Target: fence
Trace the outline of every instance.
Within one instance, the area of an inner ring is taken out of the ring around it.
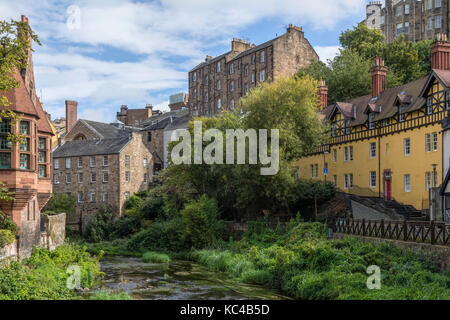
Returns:
[[[379,221],[354,220],[350,219],[338,219],[335,223],[335,228],[334,232],[362,236],[405,241],[410,242],[426,243],[434,245],[439,245],[450,246],[450,224],[435,221],[427,222],[395,221],[387,221],[383,220]]]

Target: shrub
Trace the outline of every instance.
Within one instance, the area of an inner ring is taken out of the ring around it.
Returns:
[[[15,237],[18,233],[18,231],[19,229],[17,225],[9,215],[5,214],[0,212],[0,229],[3,230],[9,230]]]
[[[106,240],[110,240],[113,230],[113,216],[112,211],[108,208],[104,207],[94,216],[88,224],[85,232],[84,237],[90,242],[98,242]]]
[[[9,230],[0,230],[0,249],[4,247],[13,243],[14,243],[15,239],[15,235]]]
[[[218,208],[215,199],[209,199],[205,194],[197,201],[190,201],[180,213],[183,224],[183,240],[190,246],[197,248],[202,248],[216,244],[220,238],[222,231],[222,225],[218,218]]]
[[[128,217],[123,217],[117,220],[113,223],[112,229],[112,233],[110,237],[110,239],[124,238],[128,237],[137,232],[141,229],[141,221],[142,220],[137,217],[132,216]]]
[[[144,253],[142,257],[142,260],[147,263],[151,262],[152,263],[166,263],[170,262],[170,257],[166,254],[149,251],[149,252]]]
[[[66,194],[67,193],[54,193],[52,197],[42,211],[44,213],[48,212],[55,213],[60,213],[73,214],[75,211],[76,200],[74,196]]]
[[[162,198],[158,197],[151,196],[145,200],[142,205],[140,209],[141,216],[143,219],[147,219],[152,220],[162,217],[163,213],[164,202]]]

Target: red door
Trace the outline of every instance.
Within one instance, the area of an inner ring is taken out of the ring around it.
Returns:
[[[384,190],[385,198],[386,201],[390,201],[391,199],[391,180],[385,180]]]

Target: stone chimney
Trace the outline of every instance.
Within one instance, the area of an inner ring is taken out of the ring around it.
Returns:
[[[303,32],[302,27],[299,27],[292,24],[289,24],[289,28],[288,26],[287,31],[289,33],[293,30],[294,30],[298,31]]]
[[[27,17],[24,15],[22,15],[21,18],[21,22],[28,23],[29,22]]]
[[[66,133],[68,133],[73,127],[77,120],[77,107],[78,103],[75,101],[71,101],[67,100],[65,101],[66,109]]]
[[[247,50],[250,49],[250,44],[243,40],[237,38],[233,38],[232,43],[232,51],[237,52],[242,52]]]
[[[326,85],[325,81],[321,80],[319,86],[319,99],[320,97],[319,111],[321,111],[327,107],[328,105],[327,97],[328,95],[328,88]]]
[[[438,40],[431,45],[431,61],[432,69],[446,70],[450,70],[450,43],[447,39],[447,35],[443,34],[438,37]]]
[[[387,67],[384,66],[384,62],[382,58],[380,57],[379,57],[374,59],[374,66],[370,69],[371,73],[372,81],[372,96],[373,98],[378,97],[380,93],[384,91],[386,87]]]
[[[205,62],[209,62],[207,61],[214,59],[212,58],[214,57],[207,55],[205,59]]]

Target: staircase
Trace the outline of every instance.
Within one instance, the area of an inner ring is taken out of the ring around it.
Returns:
[[[428,217],[420,211],[409,205],[403,205],[394,200],[385,201],[385,200],[381,198],[371,197],[363,197],[355,195],[345,195],[350,200],[352,200],[362,204],[375,210],[386,214],[394,220],[398,220],[401,219],[409,221],[429,221]]]

